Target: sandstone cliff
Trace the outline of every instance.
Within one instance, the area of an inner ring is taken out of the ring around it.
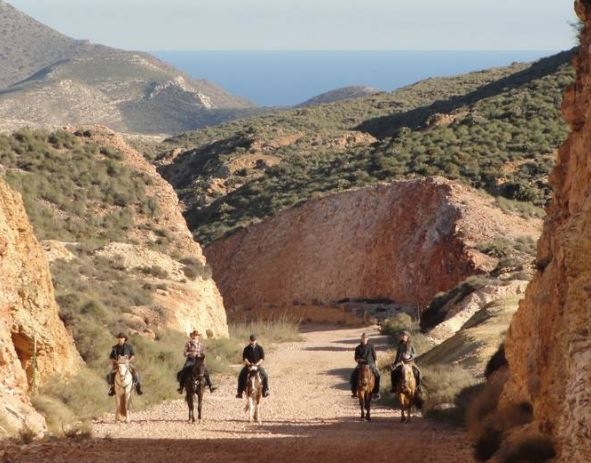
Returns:
[[[527,426],[528,432],[552,438],[557,456],[556,461],[581,462],[591,461],[591,334],[591,314],[589,302],[591,294],[591,194],[591,165],[589,154],[591,147],[591,120],[590,116],[591,84],[591,2],[578,0],[574,6],[583,24],[580,51],[575,60],[577,74],[576,83],[566,91],[563,102],[563,113],[572,131],[559,152],[556,165],[551,178],[554,194],[538,247],[539,272],[526,291],[526,297],[512,321],[506,342],[506,354],[510,369],[510,378],[503,391],[500,409],[510,409],[514,404],[527,403],[533,406],[533,422]],[[524,432],[524,428],[515,428],[515,435]]]
[[[425,304],[439,291],[446,290],[470,275],[489,271],[496,267],[498,259],[481,253],[477,247],[502,237],[510,241],[524,236],[537,237],[540,223],[505,213],[495,207],[493,199],[458,184],[438,178],[386,184],[335,194],[289,209],[266,221],[242,230],[207,247],[205,253],[229,310],[272,306],[283,308],[298,304],[331,304],[346,299],[369,300],[386,299],[403,304]]]
[[[59,317],[48,265],[42,249],[35,237],[19,196],[15,193],[0,178],[0,288],[0,399],[3,405],[0,409],[0,437],[22,429],[29,429],[37,433],[45,428],[44,419],[33,410],[29,398],[30,388],[43,384],[51,375],[58,374],[65,377],[77,373],[82,364],[73,342]]]

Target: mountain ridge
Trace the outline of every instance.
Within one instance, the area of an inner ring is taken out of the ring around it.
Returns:
[[[0,71],[0,118],[4,119],[4,128],[12,129],[25,125],[48,127],[99,123],[117,131],[145,133],[176,133],[230,118],[253,106],[249,101],[231,95],[219,87],[203,79],[193,79],[183,72],[147,53],[122,50],[71,38],[46,26],[3,1],[0,4],[0,55],[7,64]]]

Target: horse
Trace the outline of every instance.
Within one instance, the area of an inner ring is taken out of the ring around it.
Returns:
[[[201,421],[202,417],[202,408],[203,396],[206,384],[205,375],[205,369],[204,356],[200,357],[196,357],[193,365],[189,367],[189,374],[185,375],[183,386],[186,392],[185,398],[189,409],[189,422],[195,422],[194,409],[194,399],[196,395],[198,400],[197,402],[198,420]]]
[[[373,372],[368,364],[363,362],[359,362],[359,372],[357,380],[356,391],[360,406],[361,414],[361,421],[365,420],[371,421],[370,412],[374,386],[375,384],[375,378]]]
[[[413,369],[412,362],[406,361],[400,362],[400,370],[396,382],[393,387],[400,403],[401,411],[401,422],[411,423],[411,410],[416,398],[416,380]],[[405,414],[405,409],[406,411],[406,417]]]
[[[116,421],[128,422],[129,418],[130,401],[133,388],[133,377],[129,360],[127,356],[119,356],[117,360],[114,382],[116,409]]]
[[[246,395],[247,403],[244,410],[249,412],[249,422],[253,422],[253,418],[257,423],[261,423],[259,412],[259,406],[262,396],[262,380],[259,371],[259,367],[255,365],[249,365],[248,370],[246,389]]]

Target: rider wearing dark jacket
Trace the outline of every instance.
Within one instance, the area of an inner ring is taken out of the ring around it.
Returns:
[[[204,357],[205,348],[199,339],[199,334],[197,330],[193,330],[190,334],[190,339],[185,344],[183,354],[185,357],[185,363],[182,369],[177,374],[177,379],[179,382],[179,387],[176,391],[182,394],[185,381],[188,374],[190,374],[191,369],[195,363],[197,358]],[[217,387],[212,385],[209,373],[206,367],[204,365],[204,378],[211,392],[215,391]]]
[[[120,356],[126,356],[130,364],[135,358],[134,348],[127,342],[128,338],[124,333],[120,332],[116,337],[118,341],[116,345],[113,346],[109,357],[112,363],[112,371],[107,376],[107,380],[110,386],[108,394],[111,396],[115,395],[114,383],[117,361]],[[139,374],[133,366],[129,366],[131,371],[137,394],[142,395],[141,383]]]
[[[374,345],[368,342],[368,337],[366,333],[363,333],[361,337],[361,343],[355,348],[355,352],[354,356],[355,360],[358,364],[352,373],[350,381],[352,397],[357,397],[356,389],[359,372],[359,363],[367,363],[373,372],[375,379],[373,394],[375,398],[380,399],[379,389],[380,391],[380,375],[376,365],[377,357]]]
[[[394,363],[392,364],[391,379],[392,388],[391,392],[394,392],[394,385],[397,381],[400,374],[401,364],[404,358],[408,358],[411,363],[416,381],[417,385],[417,389],[420,389],[421,373],[414,361],[416,355],[416,351],[411,341],[409,331],[403,330],[400,334],[400,338],[397,347],[397,351]]]
[[[268,376],[265,370],[260,366],[264,360],[265,356],[263,347],[257,344],[257,339],[255,335],[251,333],[249,340],[249,344],[244,348],[242,356],[244,364],[245,365],[240,372],[238,380],[238,388],[236,398],[242,398],[243,392],[246,388],[246,382],[248,371],[248,366],[255,365],[259,367],[259,373],[261,377],[263,388],[263,396],[267,398],[270,394],[268,386]]]

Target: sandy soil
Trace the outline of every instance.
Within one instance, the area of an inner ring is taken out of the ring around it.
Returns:
[[[235,399],[235,378],[215,378],[220,387],[214,394],[207,393],[204,403],[204,419],[198,424],[187,424],[187,407],[183,400],[168,402],[134,414],[129,424],[115,424],[112,415],[93,424],[94,438],[82,441],[43,442],[5,449],[1,462],[89,462],[120,461],[132,463],[172,462],[176,463],[210,461],[218,463],[247,461],[270,462],[353,462],[368,459],[372,462],[472,462],[470,445],[462,431],[416,417],[411,424],[400,424],[398,411],[374,405],[372,423],[359,421],[358,402],[350,397],[347,378],[353,364],[353,350],[361,333],[361,329],[333,329],[317,327],[304,332],[305,342],[281,344],[269,353],[266,366],[270,375],[271,397],[265,399],[261,410],[262,424],[249,424],[244,409],[244,400]],[[379,351],[385,340],[375,335],[373,339]]]

